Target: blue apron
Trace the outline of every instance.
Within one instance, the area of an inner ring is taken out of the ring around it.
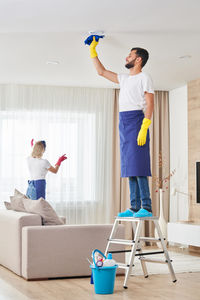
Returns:
[[[135,110],[133,111],[125,111],[119,113],[119,123],[120,145],[120,150],[121,172],[121,177],[144,176],[151,176],[150,160],[149,141],[149,129],[147,135],[146,144],[142,146],[137,146],[137,140],[138,134],[141,128],[142,122],[144,118],[144,114],[142,110]]]
[[[42,180],[34,180],[28,181],[28,190],[27,188],[26,196],[33,200],[37,200],[41,197],[45,199],[46,187],[46,180],[44,179],[40,179]]]

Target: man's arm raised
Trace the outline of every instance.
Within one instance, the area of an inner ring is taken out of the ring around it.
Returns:
[[[98,74],[101,76],[102,76],[107,79],[115,83],[119,83],[118,79],[117,74],[111,71],[105,69],[105,68],[98,58],[99,57],[95,57],[91,60],[93,60],[93,62]]]
[[[94,36],[91,44],[90,45],[90,55],[93,61],[93,62],[98,74],[111,81],[115,83],[119,83],[118,79],[117,74],[106,69],[100,61],[97,54],[96,49],[96,45],[97,47],[98,41],[97,43]]]

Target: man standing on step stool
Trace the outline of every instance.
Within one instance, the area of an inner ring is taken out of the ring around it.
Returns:
[[[149,128],[154,107],[154,92],[151,78],[147,74],[142,72],[142,69],[146,63],[149,57],[147,50],[140,48],[132,48],[126,59],[125,67],[129,70],[129,74],[118,74],[110,71],[105,68],[98,58],[96,47],[98,43],[98,37],[96,42],[95,36],[93,36],[93,40],[90,45],[90,55],[93,60],[94,65],[99,75],[104,77],[109,80],[120,85],[119,104],[119,123],[120,145],[121,177],[129,177],[130,198],[131,208],[118,214],[119,217],[152,217],[152,207],[147,176],[151,176],[150,163],[149,140]]]

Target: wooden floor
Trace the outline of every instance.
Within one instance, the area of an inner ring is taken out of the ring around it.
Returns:
[[[113,295],[96,295],[94,292],[94,286],[90,284],[90,278],[59,279],[36,281],[26,281],[0,265],[0,300],[79,300],[99,300],[103,299],[105,300],[109,299],[124,300],[157,300],[155,299],[164,300],[200,300],[200,272],[196,273],[185,273],[175,274],[178,280],[176,283],[172,283],[170,275],[151,275],[146,279],[142,276],[130,276],[128,283],[128,290],[123,289],[124,276],[117,276],[115,284],[115,290]],[[187,249],[182,252],[192,255],[200,256],[200,253],[193,253]],[[173,248],[173,251],[181,252],[177,248]]]
[[[96,295],[94,292],[94,287],[90,283],[89,278],[63,279],[59,279],[40,281],[26,281],[3,267],[0,267],[0,300],[26,300],[30,299],[39,300],[80,300],[85,299],[90,300],[103,299],[138,300],[154,300],[158,299],[169,300],[200,300],[200,273],[187,273],[177,274],[178,281],[176,283],[172,283],[170,275],[152,275],[146,279],[142,276],[135,277],[131,276],[128,283],[129,287],[126,291],[123,288],[123,284],[124,276],[117,276],[115,286],[115,292],[111,295]]]

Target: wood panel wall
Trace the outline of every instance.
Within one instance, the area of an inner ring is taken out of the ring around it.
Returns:
[[[189,214],[191,220],[198,222],[200,221],[200,204],[196,204],[196,161],[200,161],[200,79],[188,82],[188,189],[191,196]]]

